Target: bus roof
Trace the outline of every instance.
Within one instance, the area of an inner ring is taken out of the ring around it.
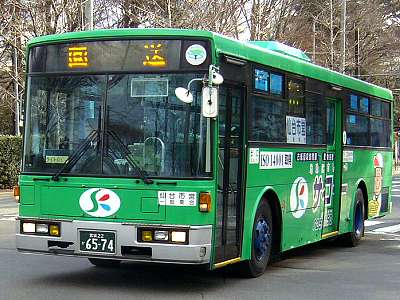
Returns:
[[[212,39],[217,54],[224,54],[262,64],[296,74],[324,81],[331,84],[389,100],[394,99],[390,90],[366,82],[317,65],[302,59],[294,57],[290,54],[286,55],[280,51],[275,51],[267,49],[258,43],[250,42],[244,42],[229,38],[219,34],[207,31],[184,29],[151,28],[137,29],[126,28],[128,29],[109,29],[88,31],[74,32],[37,37],[29,41],[28,47],[56,42],[63,42],[80,39],[89,40],[110,39],[118,37],[125,38],[131,37],[150,36],[156,37],[160,36],[195,37],[200,37]]]

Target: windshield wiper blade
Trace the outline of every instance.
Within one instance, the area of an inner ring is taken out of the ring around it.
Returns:
[[[134,167],[134,168],[139,174],[145,184],[153,184],[154,182],[153,180],[148,177],[148,172],[147,174],[146,170],[142,169],[136,161],[131,157],[131,153],[128,148],[122,141],[118,135],[114,132],[109,130],[107,130],[107,134],[109,134],[117,143],[120,148],[121,151],[125,157],[125,158],[130,165]]]
[[[54,181],[59,181],[59,176],[63,173],[69,170],[77,163],[90,147],[93,141],[97,138],[98,134],[98,130],[93,130],[85,139],[83,142],[64,163],[61,169],[54,174],[51,178]]]

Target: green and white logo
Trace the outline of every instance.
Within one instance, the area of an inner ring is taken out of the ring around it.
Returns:
[[[185,57],[187,61],[189,64],[197,66],[202,64],[206,59],[207,57],[207,53],[205,48],[201,45],[197,44],[193,44],[186,50]]]
[[[294,182],[292,185],[290,196],[290,209],[294,218],[301,218],[304,214],[307,207],[308,201],[308,188],[306,180],[302,177],[298,177]]]
[[[110,216],[114,214],[119,210],[120,206],[120,199],[117,194],[112,191],[108,189],[100,188],[92,188],[87,190],[81,195],[79,200],[79,204],[82,210],[86,213],[94,217],[106,217]]]

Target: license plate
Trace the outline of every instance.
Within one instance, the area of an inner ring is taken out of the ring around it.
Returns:
[[[104,253],[109,254],[116,254],[116,247],[115,243],[116,239],[116,235],[115,232],[101,231],[93,231],[79,230],[80,242],[80,250],[86,252]]]

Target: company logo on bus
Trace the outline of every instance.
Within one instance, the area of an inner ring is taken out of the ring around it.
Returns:
[[[302,177],[298,177],[294,182],[292,185],[290,196],[290,207],[292,214],[295,218],[301,218],[304,214],[307,207],[308,201],[308,188],[306,180]]]
[[[120,206],[120,199],[118,195],[109,189],[93,188],[86,191],[80,196],[79,203],[82,210],[86,213],[94,217],[106,217],[110,216],[114,214],[119,210]]]

